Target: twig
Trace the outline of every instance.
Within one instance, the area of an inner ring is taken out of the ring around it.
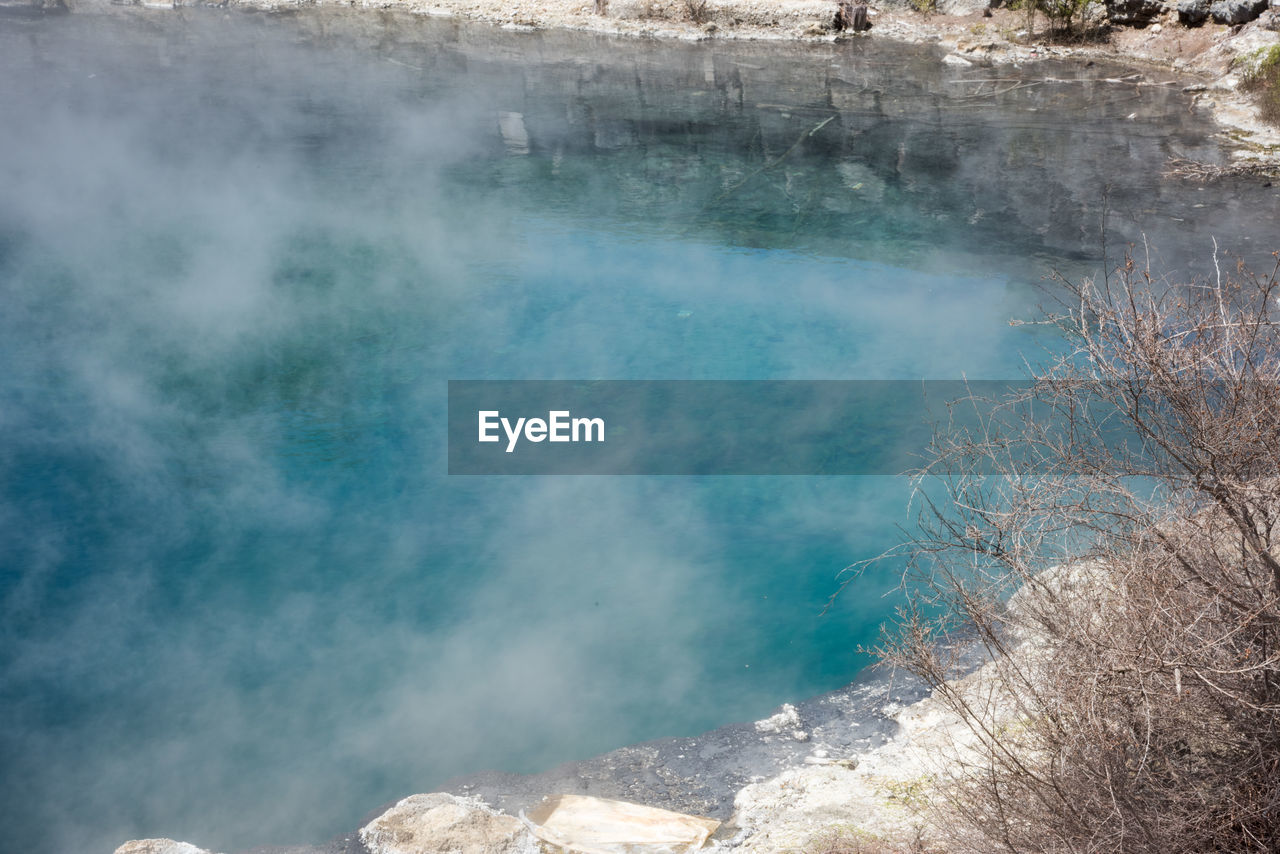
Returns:
[[[1245,177],[1280,177],[1280,165],[1260,162],[1245,162],[1222,165],[1217,165],[1176,157],[1167,160],[1164,175],[1204,183],[1228,178]]]
[[[806,132],[802,132],[793,144],[783,153],[748,175],[731,187],[725,190],[706,205],[709,208],[723,201],[757,176],[776,167],[790,155],[808,138],[813,136],[838,116],[832,114]]]

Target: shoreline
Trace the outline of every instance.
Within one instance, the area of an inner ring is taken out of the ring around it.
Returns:
[[[934,739],[939,726],[930,692],[922,685],[870,664],[845,687],[782,706],[762,720],[730,723],[692,737],[669,737],[621,747],[587,759],[572,761],[532,774],[487,771],[455,777],[421,794],[406,795],[371,809],[352,830],[320,844],[254,847],[236,854],[394,854],[402,849],[394,844],[370,846],[369,829],[380,828],[381,836],[441,845],[439,854],[454,850],[500,854],[529,854],[515,820],[547,798],[569,793],[632,803],[721,821],[706,850],[775,851],[780,837],[794,841],[819,835],[828,817],[826,805],[811,816],[796,799],[799,781],[819,781],[826,791],[854,797],[858,814],[889,810],[873,822],[878,831],[895,836],[916,819],[913,810],[902,808],[899,789],[922,773],[923,733]],[[214,854],[199,843],[141,838],[122,843],[114,854]],[[493,840],[509,830],[516,834],[509,847]],[[970,654],[968,666],[978,670],[980,662]],[[409,846],[403,852],[437,851]]]
[[[933,46],[945,52],[940,61],[957,69],[1015,66],[1047,60],[1116,63],[1134,70],[1164,72],[1184,79],[1141,82],[1135,85],[1179,86],[1192,97],[1192,106],[1208,111],[1220,127],[1218,137],[1234,163],[1280,168],[1280,129],[1263,121],[1252,98],[1240,90],[1236,64],[1243,58],[1280,42],[1280,32],[1267,29],[1262,18],[1234,27],[1207,22],[1193,29],[1178,23],[1176,14],[1168,13],[1144,27],[1109,25],[1101,42],[1066,44],[1026,38],[1023,13],[985,7],[983,0],[942,0],[939,5],[946,12],[920,13],[907,6],[876,4],[870,7],[871,30],[860,35],[832,31],[835,0],[605,0],[605,15],[594,12],[594,0],[119,0],[11,0],[0,8],[12,11],[66,10],[77,13],[165,15],[193,10],[293,16],[317,14],[379,19],[387,26],[398,15],[493,27],[512,32],[574,32],[595,36],[688,42],[745,41],[822,45],[869,39]],[[1106,14],[1095,5],[1092,15]]]
[[[671,737],[635,744],[529,775],[489,771],[451,779],[420,794],[407,795],[369,810],[354,829],[320,844],[258,846],[230,854],[538,854],[542,851],[526,813],[565,795],[640,805],[719,824],[700,850],[760,854],[802,850],[844,834],[893,846],[937,843],[926,825],[927,798],[949,761],[964,755],[974,740],[961,719],[949,712],[923,683],[873,663],[842,688],[782,706],[764,719],[727,724],[693,737]],[[955,650],[958,672],[952,683],[976,694],[988,691],[995,672],[980,646],[960,641]],[[216,854],[196,844],[165,839],[137,839],[122,843],[113,854]],[[638,843],[635,851],[665,851]]]

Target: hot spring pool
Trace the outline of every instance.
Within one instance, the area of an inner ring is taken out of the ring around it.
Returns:
[[[1223,156],[1180,89],[1109,82],[1116,69],[1045,63],[997,72],[1035,85],[995,88],[992,69],[948,69],[935,51],[866,40],[841,45],[683,44],[501,30],[406,18],[318,13],[277,17],[192,9],[178,17],[124,15],[0,19],[0,815],[5,851],[88,853],[143,835],[189,839],[218,850],[321,839],[354,826],[369,807],[479,768],[530,771],[651,737],[691,734],[847,683],[868,661],[856,652],[892,614],[897,567],[887,564],[861,578],[822,616],[843,567],[891,547],[910,520],[910,483],[897,477],[446,477],[444,387],[448,379],[935,379],[1012,377],[1054,341],[1009,319],[1034,316],[1043,274],[1100,271],[1103,221],[1111,250],[1147,238],[1164,270],[1187,273],[1209,265],[1213,241],[1247,256],[1272,249],[1277,195],[1251,183],[1205,189],[1159,177],[1168,156]]]

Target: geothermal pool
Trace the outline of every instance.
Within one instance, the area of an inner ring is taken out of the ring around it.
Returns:
[[[181,13],[0,19],[0,815],[7,851],[106,851],[127,838],[164,835],[227,851],[258,844],[318,841],[353,827],[370,807],[481,768],[528,772],[644,739],[692,734],[848,683],[869,660],[857,652],[892,614],[898,566],[869,571],[822,614],[845,566],[891,547],[911,520],[909,481],[894,477],[447,477],[444,462],[445,382],[459,379],[1008,379],[1055,343],[1032,319],[1044,274],[1093,275],[1128,242],[1151,247],[1159,269],[1182,275],[1209,268],[1213,244],[1254,259],[1273,249],[1277,194],[1254,181],[1204,188],[1159,177],[1166,158],[1225,156],[1173,77],[1059,63],[954,70],[934,50],[863,40],[835,45],[689,44],[508,31],[376,14],[268,16],[191,9]]]

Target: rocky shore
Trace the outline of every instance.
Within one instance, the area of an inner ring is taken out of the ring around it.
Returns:
[[[929,833],[923,812],[930,784],[952,751],[963,748],[965,730],[959,720],[945,713],[920,685],[889,672],[877,671],[845,688],[796,705],[785,704],[775,714],[759,721],[727,726],[694,738],[667,739],[628,747],[536,775],[485,773],[448,781],[439,792],[411,796],[373,811],[360,829],[319,846],[258,848],[244,854],[531,854],[539,849],[525,816],[547,797],[566,794],[618,799],[721,821],[707,848],[757,854],[819,847],[834,833],[853,833],[891,847],[928,844]],[[115,854],[210,854],[190,843],[162,839],[125,842]],[[972,684],[981,684],[982,668],[966,679]]]
[[[1093,36],[1077,40],[1045,38],[1042,16],[1034,34],[1028,32],[1025,13],[1005,8],[1007,0],[887,0],[870,3],[871,32],[857,35],[835,32],[836,0],[0,0],[0,9],[38,11],[121,11],[134,6],[152,13],[182,13],[188,6],[275,13],[296,13],[309,8],[358,14],[400,13],[480,22],[518,30],[573,30],[605,35],[699,41],[718,39],[783,40],[817,42],[867,38],[936,45],[946,51],[943,61],[954,66],[1022,65],[1052,58],[1117,61],[1147,69],[1161,69],[1193,75],[1199,82],[1189,85],[1198,105],[1211,110],[1234,147],[1235,158],[1280,164],[1280,131],[1261,120],[1253,100],[1239,91],[1240,71],[1262,51],[1280,43],[1280,6],[1268,6],[1269,0],[1093,0],[1082,15]],[[916,9],[928,1],[936,7],[926,14]]]

